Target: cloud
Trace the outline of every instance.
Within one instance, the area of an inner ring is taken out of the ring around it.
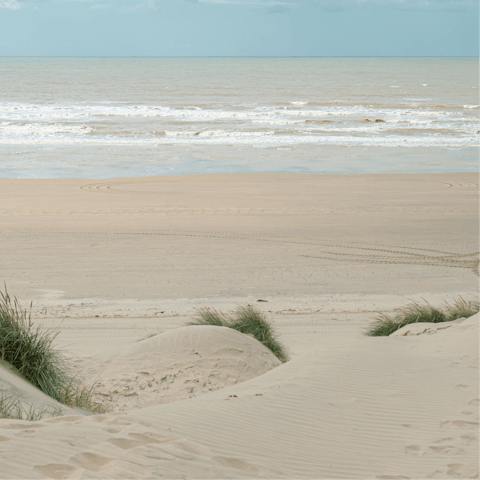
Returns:
[[[287,7],[286,5],[278,4],[273,4],[275,5],[270,5],[267,9],[267,13],[272,14],[285,14],[290,12],[292,8]]]
[[[264,6],[269,8],[276,9],[283,7],[287,8],[303,6],[315,6],[328,11],[339,11],[351,9],[391,9],[414,10],[425,10],[466,9],[470,10],[478,7],[478,0],[282,0],[278,1],[266,0],[198,0],[200,3],[229,5],[227,4]]]
[[[336,10],[344,10],[354,8],[396,9],[423,10],[455,9],[459,8],[463,9],[468,8],[473,8],[476,4],[476,0],[315,0],[311,2],[321,8]]]
[[[222,5],[243,5],[247,7],[261,7],[266,8],[267,13],[277,14],[286,13],[300,7],[310,6],[317,7],[325,11],[334,12],[359,9],[366,10],[370,9],[411,10],[469,10],[478,10],[478,0],[182,0],[185,2],[197,4]],[[26,7],[37,7],[41,4],[57,4],[78,2],[95,3],[91,8],[92,10],[114,8],[114,5],[96,3],[100,0],[0,0],[0,8],[15,10]],[[162,4],[175,4],[180,0],[135,0],[123,0],[124,5],[119,7],[120,13],[142,12],[155,13],[160,11]]]
[[[160,11],[160,4],[159,0],[143,0],[143,1],[133,6],[124,6],[120,7],[120,13],[143,12],[152,13],[156,13]]]
[[[17,10],[23,7],[22,6],[17,0],[0,0],[0,8],[2,8],[12,10]]]

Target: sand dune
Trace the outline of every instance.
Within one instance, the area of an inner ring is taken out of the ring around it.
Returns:
[[[308,352],[247,381],[196,397],[124,412],[93,416],[68,416],[33,422],[1,421],[0,428],[2,470],[0,478],[258,478],[473,478],[478,474],[478,332],[479,314],[432,334],[372,338],[358,337]],[[211,329],[213,338],[224,333],[213,327],[188,327],[180,331],[151,339],[150,348],[163,344],[169,353],[178,352],[177,338],[184,338],[187,329],[191,347],[200,349]],[[125,365],[124,356],[111,355],[107,370],[117,362]],[[129,355],[138,354],[140,343],[131,347]],[[254,349],[254,340],[245,336],[245,344]]]
[[[124,348],[113,355],[108,353],[77,360],[77,364],[83,372],[87,373],[91,381],[98,381],[99,400],[108,405],[109,410],[126,410],[167,403],[193,397],[248,380],[264,373],[282,363],[271,352],[256,339],[225,327],[205,326],[192,326],[180,328],[146,339]]]

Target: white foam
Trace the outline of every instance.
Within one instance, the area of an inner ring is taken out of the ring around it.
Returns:
[[[0,124],[0,135],[53,135],[63,133],[81,135],[89,134],[95,130],[93,128],[86,125],[76,125],[46,124],[13,124],[9,122],[4,122]]]
[[[222,130],[217,130],[213,131],[165,131],[166,136],[182,136],[191,137],[195,136],[202,137],[213,137],[211,136],[220,137],[239,137],[243,136],[248,137],[252,137],[268,135],[274,135],[275,131],[261,132],[256,131],[250,132],[229,132]]]
[[[417,116],[450,117],[460,113],[425,109],[425,106],[418,106],[413,110],[410,105],[408,109],[390,108],[377,108],[359,105],[347,106],[323,106],[313,109],[280,108],[272,106],[264,107],[253,107],[248,110],[239,111],[227,105],[221,108],[204,109],[197,107],[176,108],[163,106],[147,105],[85,105],[81,104],[63,105],[47,105],[12,103],[0,103],[0,118],[9,121],[56,121],[61,119],[86,121],[90,119],[113,118],[161,118],[194,121],[229,119],[259,119],[277,121],[286,120],[290,117],[301,116],[315,118],[329,116],[362,116],[373,117],[409,115],[413,117]],[[476,108],[477,106],[467,106],[463,108]]]
[[[422,136],[404,136],[394,135],[384,136],[380,135],[372,136],[344,135],[264,135],[210,136],[195,136],[175,135],[166,137],[146,138],[133,138],[105,136],[60,136],[56,137],[44,136],[24,136],[20,138],[2,138],[0,143],[4,145],[58,145],[141,146],[176,145],[215,145],[276,146],[307,144],[317,145],[360,146],[411,147],[467,148],[480,146],[480,140],[474,136],[449,136],[434,134]]]
[[[306,120],[252,120],[252,123],[256,124],[275,125],[283,125],[300,124],[304,124]]]
[[[0,143],[6,145],[23,144],[104,145],[213,144],[269,145],[296,144],[360,145],[365,146],[431,146],[460,148],[478,145],[478,124],[472,116],[476,112],[469,112],[478,105],[416,105],[394,106],[382,105],[321,105],[311,101],[308,108],[298,108],[309,103],[297,101],[288,106],[275,104],[263,105],[256,104],[237,106],[212,104],[210,108],[196,106],[178,107],[155,105],[131,105],[123,103],[108,102],[92,104],[31,104],[16,102],[0,103]],[[256,125],[265,125],[264,130]],[[275,132],[269,129],[275,125]]]

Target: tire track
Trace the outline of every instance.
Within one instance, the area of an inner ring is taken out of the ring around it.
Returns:
[[[479,258],[480,252],[474,252],[463,254],[443,251],[402,246],[392,246],[388,248],[378,248],[378,246],[362,246],[343,244],[337,244],[309,241],[304,241],[275,237],[254,237],[200,233],[156,232],[109,232],[50,230],[33,229],[28,231],[15,230],[15,233],[30,233],[34,231],[38,233],[67,235],[65,234],[80,235],[136,235],[216,239],[287,244],[336,248],[342,250],[355,250],[351,252],[337,252],[330,250],[322,250],[318,252],[324,256],[316,255],[300,254],[301,257],[375,264],[399,264],[441,266],[467,269],[472,270],[475,275],[479,276]],[[422,252],[436,253],[441,255],[428,255]],[[367,251],[373,254],[357,253]],[[383,255],[385,253],[391,255]],[[397,250],[399,248],[404,250]]]
[[[400,259],[388,258],[384,260],[373,257],[367,259],[359,258],[337,258],[308,255],[299,255],[303,257],[321,259],[364,263],[377,264],[388,264],[411,265],[424,265],[446,267],[462,268],[470,270],[477,276],[479,276],[479,265],[480,261],[477,259],[466,261],[450,259],[443,257],[430,257],[430,259],[407,259],[409,258]]]
[[[211,208],[207,207],[146,207],[141,209],[93,210],[68,210],[64,211],[56,210],[0,210],[0,216],[45,216],[112,215],[122,216],[127,215],[240,215],[310,215],[317,216],[333,214],[342,214],[346,215],[361,214],[404,213],[413,214],[417,213],[428,214],[473,214],[478,213],[478,207],[426,206],[405,205],[407,206],[393,206],[345,208],[324,208],[310,209],[257,207],[259,208],[239,207]]]
[[[146,192],[131,190],[118,190],[114,188],[119,186],[152,184],[160,186],[161,182],[152,181],[148,182],[118,182],[104,183],[106,182],[89,184],[80,186],[80,189],[96,193],[128,195],[151,195],[162,194],[165,193],[160,191],[156,192]],[[411,182],[419,182],[427,184],[431,184],[446,185],[443,187],[438,188],[438,190],[444,190],[452,188],[457,188],[469,190],[478,189],[479,185],[478,183],[470,182],[462,183],[448,182],[440,180],[436,181],[417,179],[398,179],[394,181]]]
[[[26,231],[17,230],[18,233],[29,233],[33,231],[40,233],[97,235],[135,235],[158,236],[167,236],[190,237],[227,239],[238,240],[255,241],[303,245],[335,247],[341,248],[384,252],[391,253],[406,254],[405,252],[391,249],[382,249],[371,247],[365,247],[353,245],[341,244],[337,244],[309,241],[303,241],[287,239],[279,237],[273,237],[267,238],[258,236],[254,237],[227,235],[200,233],[156,232],[112,232],[55,230],[30,229]],[[403,246],[391,246],[394,248],[398,248],[427,251],[456,256],[457,254],[450,252],[436,250],[416,248]],[[468,256],[477,254],[475,253],[463,254]],[[418,255],[420,254],[410,253],[412,255]]]

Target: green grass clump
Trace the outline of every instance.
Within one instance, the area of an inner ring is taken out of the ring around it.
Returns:
[[[378,314],[366,332],[366,336],[388,336],[406,325],[414,323],[436,323],[452,321],[461,318],[467,318],[479,312],[479,302],[464,300],[461,296],[451,304],[447,303],[442,309],[434,307],[427,302],[421,303],[417,302],[413,302],[403,307],[397,309],[393,317],[382,313]]]
[[[31,319],[31,310],[22,309],[16,297],[12,299],[5,289],[5,293],[0,292],[0,358],[15,368],[21,376],[50,397],[67,406],[85,408],[93,412],[101,412],[101,406],[93,402],[94,387],[85,385],[78,376],[73,374],[66,359],[61,352],[53,348],[53,341],[59,333],[54,330],[35,327]]]
[[[189,322],[188,325],[205,325],[222,326],[234,329],[240,332],[254,337],[270,350],[280,361],[284,362],[288,361],[288,355],[284,346],[278,341],[271,325],[266,319],[264,315],[251,305],[238,307],[230,316],[214,309],[205,308],[197,310],[198,316],[193,322]]]

